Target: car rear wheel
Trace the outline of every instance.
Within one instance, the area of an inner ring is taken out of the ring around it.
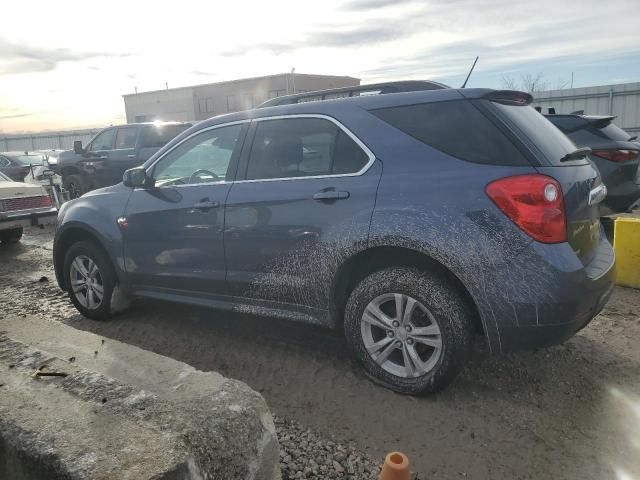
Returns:
[[[80,313],[89,318],[103,320],[111,317],[111,300],[117,280],[114,270],[106,254],[97,246],[92,243],[83,241],[73,244],[65,256],[64,266],[65,284],[71,300]]]
[[[13,244],[19,242],[23,234],[23,230],[22,226],[17,228],[9,229],[0,231],[0,243],[5,244]]]
[[[376,272],[363,279],[352,292],[345,309],[345,334],[352,354],[370,379],[399,393],[417,395],[432,393],[441,389],[451,382],[469,358],[473,343],[472,313],[456,288],[439,275],[410,268],[391,268]]]
[[[75,174],[71,175],[66,175],[63,182],[65,190],[69,191],[69,198],[72,199],[77,198],[83,195],[86,191],[86,187],[80,176]]]

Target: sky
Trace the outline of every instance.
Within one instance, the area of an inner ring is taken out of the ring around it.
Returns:
[[[569,84],[573,72],[573,87],[640,81],[639,0],[567,0],[325,0],[321,2],[296,0],[230,1],[61,0],[57,2],[24,0],[4,3],[0,41],[0,133],[93,127],[125,122],[123,94],[149,90],[183,86],[287,72],[345,75],[361,78],[363,83],[405,79],[434,79],[456,87],[461,84],[476,55],[481,57],[468,86],[502,88],[505,76],[518,81],[522,75],[541,75],[550,89]]]

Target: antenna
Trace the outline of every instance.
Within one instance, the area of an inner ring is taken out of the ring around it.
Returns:
[[[460,88],[465,88],[468,81],[474,69],[479,58],[477,55],[470,70],[464,82]]]

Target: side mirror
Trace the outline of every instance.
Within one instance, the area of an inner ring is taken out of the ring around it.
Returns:
[[[147,186],[149,184],[149,180],[143,167],[136,167],[125,171],[123,177],[123,184],[128,187],[132,188],[143,187]]]
[[[79,154],[80,154],[84,153],[83,144],[82,146],[82,141],[77,140],[73,142],[73,147],[74,153]]]

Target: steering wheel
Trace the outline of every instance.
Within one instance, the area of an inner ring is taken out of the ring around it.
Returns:
[[[210,171],[204,169],[200,169],[191,174],[191,175],[188,183],[195,183],[195,179],[198,178],[200,174],[207,174],[213,177],[214,181],[216,181],[220,180],[220,177],[214,173]]]

